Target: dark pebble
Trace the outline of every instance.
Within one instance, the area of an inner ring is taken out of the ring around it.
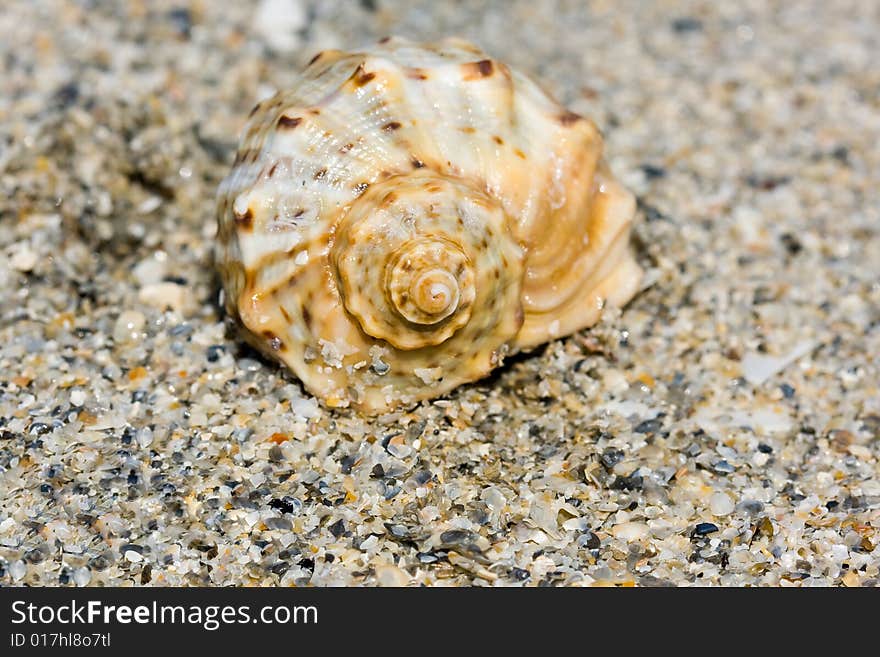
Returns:
[[[65,109],[76,103],[80,96],[80,90],[78,84],[75,82],[70,82],[63,85],[56,90],[52,98],[53,102],[57,105],[59,109]]]
[[[786,399],[791,399],[795,394],[796,390],[790,384],[784,383],[780,385],[780,389]]]
[[[34,422],[30,427],[28,431],[29,435],[43,435],[47,433],[51,430],[48,424],[40,422]]]
[[[609,470],[613,468],[618,463],[623,459],[624,454],[621,450],[613,448],[608,448],[601,454],[600,461],[605,468]]]
[[[691,17],[683,17],[672,20],[672,29],[677,33],[681,34],[701,31],[703,26],[701,20]]]
[[[25,561],[33,564],[37,564],[41,563],[45,560],[47,556],[45,548],[35,548],[25,553],[24,557]]]
[[[459,545],[467,543],[472,543],[476,537],[473,533],[467,530],[462,530],[456,529],[454,530],[448,530],[442,533],[440,537],[440,540],[443,545],[451,545],[449,546]]]
[[[433,473],[429,470],[423,469],[416,472],[414,476],[415,482],[421,485],[428,483],[433,477]]]
[[[394,536],[400,538],[404,538],[410,535],[409,529],[405,526],[400,524],[385,523],[384,525],[389,532]]]
[[[193,332],[193,327],[187,323],[183,323],[173,327],[169,330],[169,334],[176,337],[188,335]]]
[[[764,443],[759,443],[758,448],[759,452],[766,454],[770,454],[773,452],[773,448],[770,446]]]
[[[188,39],[191,35],[192,21],[192,14],[188,8],[174,8],[168,12],[168,18],[177,32],[183,37]]]
[[[790,255],[794,256],[801,252],[803,247],[800,241],[791,233],[785,233],[780,236],[780,240],[788,253]]]
[[[713,464],[713,469],[716,473],[725,474],[729,474],[734,472],[736,468],[723,459]]]
[[[704,522],[696,525],[692,534],[696,535],[701,536],[716,532],[718,531],[718,527],[714,523]]]
[[[597,549],[600,547],[601,541],[597,535],[593,531],[588,530],[579,538],[578,542],[588,549]]]
[[[88,565],[91,570],[98,571],[102,571],[108,568],[113,561],[104,555],[97,555],[89,560]]]
[[[371,471],[371,477],[378,479],[382,478],[386,475],[383,466],[380,464],[376,464]]]
[[[272,566],[269,570],[274,574],[279,575],[283,575],[290,567],[288,563],[283,561],[279,561]]]
[[[611,486],[612,489],[617,490],[625,490],[630,491],[637,490],[641,490],[643,486],[643,477],[636,474],[632,474],[628,476],[617,476]]]
[[[650,164],[643,164],[641,168],[647,179],[651,180],[665,177],[667,171],[662,167]]]
[[[351,474],[352,468],[357,459],[357,455],[344,455],[340,461],[340,469],[341,473],[346,475]]]
[[[849,509],[857,509],[861,508],[865,506],[864,501],[862,498],[849,495],[845,498],[843,504],[844,508]]]
[[[656,433],[662,429],[662,420],[656,418],[643,421],[634,427],[634,432],[639,433]]]
[[[330,525],[328,528],[331,533],[334,537],[338,539],[344,535],[346,531],[344,521],[341,519],[336,522]]]
[[[513,579],[520,581],[524,581],[530,578],[530,572],[524,569],[515,567],[516,568],[511,569],[510,574]]]
[[[206,357],[209,362],[217,362],[222,354],[223,354],[226,348],[222,345],[212,345],[207,348],[206,353]]]
[[[831,152],[831,157],[833,158],[842,164],[849,164],[849,150],[846,146],[842,145],[834,148]]]

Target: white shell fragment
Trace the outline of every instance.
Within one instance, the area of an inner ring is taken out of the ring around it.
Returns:
[[[616,181],[602,159],[602,137],[592,122],[562,108],[533,82],[465,42],[451,39],[436,45],[419,45],[394,37],[363,53],[321,52],[312,61],[295,87],[258,104],[247,123],[233,170],[219,188],[217,261],[226,293],[226,309],[242,323],[249,342],[291,368],[309,390],[331,408],[352,405],[366,412],[380,412],[440,395],[461,384],[483,378],[508,355],[593,325],[607,302],[620,307],[636,293],[642,273],[630,253],[629,234],[635,207],[633,196]]]

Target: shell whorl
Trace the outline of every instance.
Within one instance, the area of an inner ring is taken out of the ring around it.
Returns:
[[[226,307],[242,324],[249,342],[290,367],[309,390],[330,406],[354,405],[371,413],[437,396],[462,383],[485,377],[508,354],[594,324],[606,302],[621,306],[635,293],[641,273],[631,254],[628,237],[634,210],[634,199],[613,177],[601,157],[602,137],[591,122],[564,109],[527,78],[459,39],[424,46],[394,38],[361,53],[323,52],[314,58],[295,87],[260,103],[248,119],[233,170],[219,188],[216,258],[226,292]]]
[[[468,324],[475,313],[513,312],[518,315],[522,252],[506,228],[507,220],[502,209],[486,195],[470,188],[461,182],[418,171],[407,176],[392,178],[366,192],[352,207],[338,227],[331,257],[338,277],[345,307],[357,320],[365,333],[406,351],[442,344]],[[517,326],[500,341],[514,336]],[[474,326],[483,327],[482,318]]]

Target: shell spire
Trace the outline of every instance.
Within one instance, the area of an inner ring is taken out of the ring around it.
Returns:
[[[249,341],[266,354],[288,365],[311,392],[331,407],[353,405],[366,412],[380,412],[433,397],[486,375],[508,355],[595,324],[605,303],[621,306],[634,295],[642,275],[628,243],[635,206],[633,197],[614,179],[601,157],[602,138],[592,122],[562,108],[529,79],[459,39],[423,46],[396,37],[361,53],[323,52],[314,58],[295,87],[258,104],[247,123],[233,169],[218,193],[218,232],[216,258],[226,292],[227,310],[239,320]]]

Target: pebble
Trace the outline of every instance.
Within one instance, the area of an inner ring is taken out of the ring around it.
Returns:
[[[376,568],[376,581],[379,586],[388,587],[405,587],[410,581],[410,576],[399,568],[392,565],[383,565]]]
[[[298,33],[305,25],[307,21],[307,12],[301,0],[261,0],[254,15],[253,24],[255,31],[270,48],[282,52],[292,52],[300,46],[301,40]]]
[[[136,550],[125,550],[123,557],[127,560],[133,563],[138,563],[143,561],[143,555],[136,551]]]
[[[159,251],[152,254],[138,263],[134,268],[132,272],[136,280],[141,287],[160,283],[167,274],[167,262],[168,258],[165,252]]]
[[[700,536],[719,531],[718,530],[718,526],[713,523],[706,522],[702,522],[697,524],[694,529],[694,534]]]
[[[9,261],[10,266],[16,270],[24,273],[32,271],[38,262],[39,257],[37,253],[31,249],[27,243],[18,245],[18,248],[14,250]]]
[[[614,526],[611,530],[613,535],[617,538],[627,542],[635,541],[643,539],[648,536],[650,531],[648,525],[644,523],[631,521],[621,523]]]
[[[146,285],[142,287],[138,295],[139,300],[146,305],[162,310],[171,309],[178,312],[182,312],[186,310],[188,306],[187,288],[172,282],[160,282]]]
[[[144,315],[137,311],[128,310],[121,313],[116,321],[113,332],[114,341],[121,344],[137,341],[142,337],[142,332],[146,321]]]
[[[85,392],[80,389],[74,389],[70,394],[70,402],[72,406],[77,407],[81,407],[85,402],[86,396]]]
[[[148,448],[153,442],[154,437],[153,430],[149,427],[142,427],[137,430],[136,437],[137,442],[140,447],[144,448]]]
[[[13,580],[13,581],[18,582],[24,578],[27,572],[27,567],[24,561],[19,559],[13,562],[9,565],[9,573]]]
[[[726,516],[733,512],[735,505],[733,500],[727,493],[721,492],[715,492],[710,498],[710,510],[714,516]]]
[[[81,567],[74,570],[73,575],[73,579],[76,585],[80,587],[87,586],[91,580],[91,571],[86,567]]]

